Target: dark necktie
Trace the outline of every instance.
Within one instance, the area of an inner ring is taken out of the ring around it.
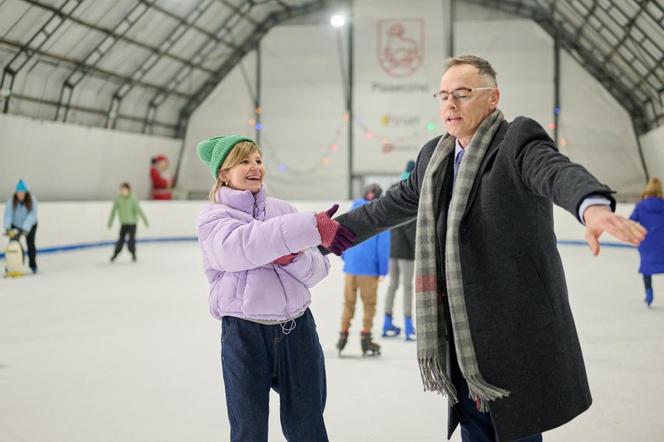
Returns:
[[[456,155],[454,163],[454,170],[453,168],[454,174],[454,180],[456,180],[456,178],[464,153],[464,149],[461,149]]]

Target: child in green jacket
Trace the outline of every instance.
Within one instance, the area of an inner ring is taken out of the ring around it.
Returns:
[[[136,262],[135,237],[138,219],[139,215],[147,228],[148,222],[140,207],[138,202],[131,192],[131,188],[130,184],[125,182],[120,185],[120,195],[115,199],[111,213],[108,222],[108,228],[111,228],[116,212],[117,212],[121,223],[121,227],[118,240],[115,246],[115,249],[110,261],[114,261],[122,249],[127,235],[129,235],[128,246],[133,261]]]

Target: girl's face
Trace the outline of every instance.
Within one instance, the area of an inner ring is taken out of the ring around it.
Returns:
[[[24,201],[26,194],[27,193],[23,191],[19,191],[15,193],[19,201],[22,202]]]
[[[127,197],[128,196],[130,192],[128,188],[124,187],[120,187],[120,193],[123,197]]]
[[[256,194],[260,189],[263,183],[265,175],[265,171],[262,159],[258,152],[254,152],[238,164],[228,169],[220,171],[220,178],[230,187],[237,190],[246,190]]]

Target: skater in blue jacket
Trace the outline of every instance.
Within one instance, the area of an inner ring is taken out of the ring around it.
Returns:
[[[29,265],[33,273],[37,273],[36,252],[35,240],[37,227],[37,199],[32,195],[22,178],[16,185],[15,192],[8,200],[5,206],[4,219],[3,227],[7,231],[15,229],[19,232],[19,236],[24,235],[26,237]]]
[[[641,201],[637,203],[633,212],[630,217],[631,220],[639,222],[648,232],[645,238],[639,246],[640,262],[639,272],[643,275],[645,287],[645,302],[649,308],[653,301],[652,275],[664,273],[664,196],[661,181],[653,176],[649,181],[641,197]]]
[[[380,346],[373,341],[371,331],[376,310],[377,294],[379,280],[388,273],[388,266],[390,239],[390,232],[386,231],[371,238],[362,243],[350,248],[343,253],[345,280],[344,307],[339,340],[336,347],[341,352],[347,343],[350,325],[354,315],[358,289],[363,303],[363,327],[361,333],[361,344],[363,355],[380,355]],[[371,202],[381,196],[382,190],[378,184],[370,184],[365,189],[364,197],[353,201],[353,209]]]

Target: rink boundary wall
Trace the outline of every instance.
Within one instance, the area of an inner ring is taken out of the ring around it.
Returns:
[[[115,241],[101,241],[103,242],[91,243],[85,243],[68,245],[59,247],[54,247],[38,249],[38,254],[48,254],[85,249],[111,246],[115,244]],[[178,242],[193,242],[199,239],[196,237],[176,237],[172,238],[162,238],[140,239],[136,240],[137,243],[155,243]],[[556,244],[567,246],[581,246],[586,247],[589,245],[584,241],[570,240],[558,240]],[[635,249],[635,247],[627,244],[608,242],[602,242],[601,247],[620,248]],[[0,251],[0,259],[4,259],[5,253]]]
[[[116,218],[113,229],[107,229],[106,225],[112,206],[111,202],[42,202],[38,207],[39,221],[37,233],[37,248],[39,253],[54,253],[98,247],[106,247],[116,243],[119,226]],[[139,221],[137,236],[137,243],[183,242],[196,240],[196,219],[203,208],[207,205],[207,201],[143,201],[141,206],[150,224],[148,229]],[[559,245],[586,246],[583,236],[584,228],[575,218],[562,209],[555,207],[554,212],[556,231]],[[325,210],[335,202],[329,201],[296,201],[291,203],[299,210],[313,212]],[[633,209],[633,204],[618,204],[617,213],[628,217]],[[603,246],[625,248],[634,247],[610,240],[601,242]],[[351,202],[341,202],[339,214],[349,209]],[[0,244],[0,259],[4,259],[5,239]],[[0,204],[0,212],[4,212],[4,204]]]

